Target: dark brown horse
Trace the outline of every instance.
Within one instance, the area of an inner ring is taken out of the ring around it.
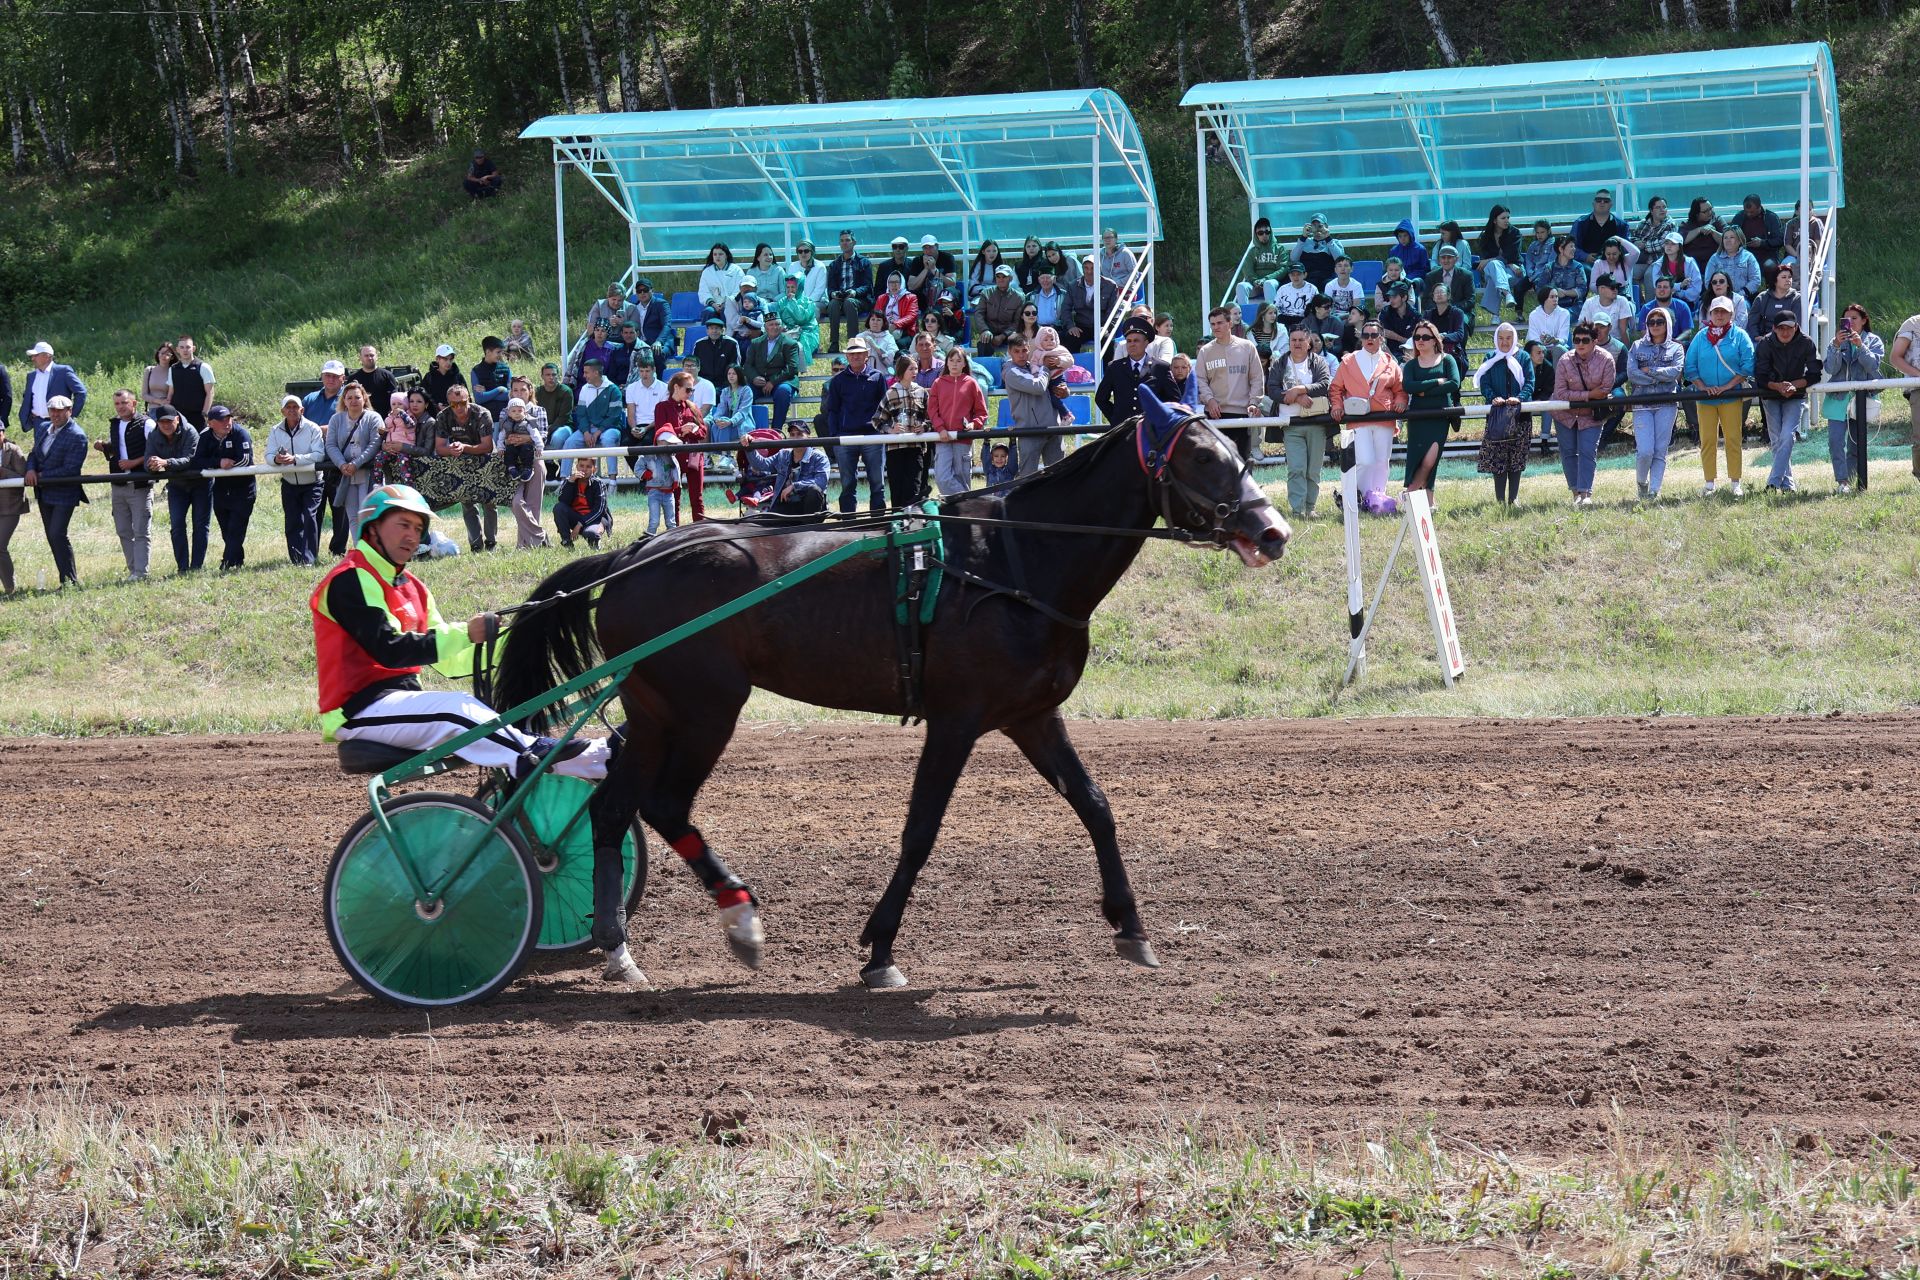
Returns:
[[[1228,440],[1202,418],[1153,415],[1117,426],[1055,466],[997,492],[958,496],[943,505],[943,515],[1013,523],[946,523],[943,558],[950,566],[925,638],[920,707],[926,728],[895,873],[860,936],[871,951],[861,977],[872,988],[903,984],[892,952],[904,909],[974,744],[984,733],[1004,732],[1074,809],[1092,837],[1102,884],[1101,908],[1121,955],[1144,967],[1157,965],[1122,862],[1109,805],[1070,743],[1059,708],[1081,677],[1090,650],[1085,622],[1126,571],[1158,517],[1204,546],[1234,550],[1251,567],[1279,557],[1290,534]],[[750,893],[707,846],[689,819],[696,795],[715,767],[754,687],[819,706],[900,716],[910,711],[898,672],[894,577],[885,557],[855,557],[635,666],[619,691],[627,719],[625,741],[590,807],[597,855],[595,941],[609,952],[608,977],[641,980],[625,949],[618,843],[636,811],[699,874],[727,917],[729,942],[748,964],[757,964],[761,934]],[[587,592],[521,618],[508,633],[495,686],[502,705],[515,705],[588,668],[600,655],[624,652],[863,534],[815,521],[767,534],[771,518],[695,524],[623,549],[574,561],[539,584],[533,601],[586,587],[639,556],[647,560],[591,598]],[[1085,525],[1078,533],[1020,525]],[[993,592],[983,583],[1012,588],[1028,597]]]

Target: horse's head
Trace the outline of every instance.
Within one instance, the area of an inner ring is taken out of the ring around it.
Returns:
[[[1292,531],[1254,480],[1250,463],[1242,459],[1235,447],[1210,420],[1185,405],[1165,405],[1143,386],[1138,393],[1142,412],[1136,423],[1136,453],[1149,482],[1153,503],[1169,527],[1236,553],[1248,567],[1259,567],[1280,558]]]

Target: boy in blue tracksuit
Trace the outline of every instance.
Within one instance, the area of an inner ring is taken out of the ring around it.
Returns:
[[[1398,259],[1407,278],[1416,280],[1426,275],[1432,268],[1427,249],[1418,242],[1416,225],[1409,219],[1402,219],[1395,229],[1396,244],[1388,250],[1388,256]]]

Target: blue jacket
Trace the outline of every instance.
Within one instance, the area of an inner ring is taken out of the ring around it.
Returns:
[[[22,420],[26,425],[37,427],[48,420],[34,415],[35,390],[40,379],[47,379],[46,399],[64,395],[73,400],[72,417],[77,420],[83,412],[88,392],[85,385],[69,366],[53,362],[44,373],[36,369],[29,370],[22,384],[21,409]]]
[[[886,383],[880,372],[870,360],[863,372],[855,374],[851,368],[845,368],[834,374],[828,382],[823,399],[823,414],[827,433],[835,435],[864,435],[870,433],[872,419],[885,393]]]
[[[708,419],[710,425],[726,424],[742,434],[754,427],[754,395],[751,387],[724,385],[719,389],[714,406],[710,409]]]
[[[613,430],[624,430],[627,424],[622,389],[610,381],[603,381],[591,405],[576,404],[572,422],[576,430],[597,433]]]
[[[1689,383],[1698,382],[1713,386],[1752,378],[1754,350],[1750,336],[1738,326],[1730,326],[1717,346],[1710,341],[1707,329],[1702,327],[1688,345],[1683,374]],[[1725,403],[1729,401],[1716,401],[1710,403]]]
[[[1410,219],[1402,219],[1396,227],[1396,233],[1405,233],[1409,238],[1406,244],[1397,243],[1387,249],[1387,256],[1398,258],[1407,277],[1416,279],[1425,275],[1432,267],[1426,248],[1418,242],[1416,227]]]
[[[1688,352],[1673,339],[1657,345],[1644,336],[1627,350],[1626,373],[1630,392],[1637,395],[1676,391],[1688,358]]]
[[[639,308],[637,302],[632,305],[641,312],[638,324],[638,334],[643,341],[649,344],[658,344],[668,332],[668,309],[664,301],[657,294],[644,309]]]
[[[89,449],[86,433],[76,422],[70,420],[64,428],[54,430],[50,423],[37,429],[35,444],[28,458],[28,470],[35,472],[40,480],[81,475]],[[80,485],[56,485],[39,489],[37,493],[43,505],[51,507],[72,506],[89,501]]]
[[[774,466],[774,491],[776,499],[784,492],[790,482],[798,487],[813,487],[825,493],[828,482],[828,469],[825,451],[816,447],[806,447],[796,467],[792,448],[782,448],[776,458]]]
[[[1641,307],[1636,318],[1636,328],[1639,333],[1645,334],[1647,317],[1651,311],[1664,307],[1672,316],[1670,339],[1675,339],[1691,330],[1694,324],[1693,312],[1688,304],[1676,295],[1665,304],[1652,299]]]
[[[1717,250],[1708,260],[1702,273],[1703,279],[1709,279],[1717,270],[1726,272],[1734,289],[1752,300],[1761,290],[1762,284],[1758,262],[1752,253],[1743,247],[1732,257],[1723,250]]]

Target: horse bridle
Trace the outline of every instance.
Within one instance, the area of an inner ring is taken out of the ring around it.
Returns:
[[[1174,453],[1187,430],[1196,425],[1211,433],[1230,456],[1239,456],[1239,450],[1212,421],[1197,414],[1182,419],[1157,440],[1144,415],[1136,423],[1136,453],[1141,466],[1150,482],[1150,499],[1169,529],[1178,529],[1205,538],[1221,549],[1231,545],[1235,535],[1229,531],[1229,523],[1246,513],[1273,506],[1256,483],[1252,485],[1258,499],[1244,498],[1245,483],[1233,502],[1208,502],[1207,498],[1178,477],[1172,467]],[[1240,469],[1241,480],[1252,479],[1252,460],[1242,457]],[[1174,512],[1175,495],[1186,505],[1184,514],[1177,518]]]

